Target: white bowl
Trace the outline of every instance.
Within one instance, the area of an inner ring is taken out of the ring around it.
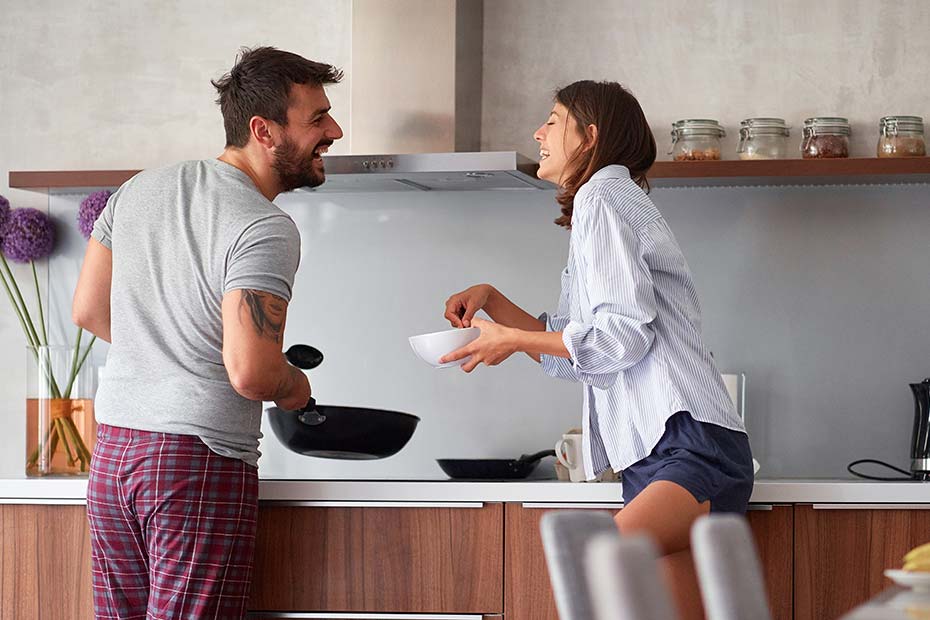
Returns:
[[[418,335],[409,337],[410,345],[418,357],[435,368],[443,368],[463,365],[469,358],[465,357],[461,360],[440,364],[439,359],[445,355],[461,348],[479,337],[480,329],[476,327],[470,327]]]

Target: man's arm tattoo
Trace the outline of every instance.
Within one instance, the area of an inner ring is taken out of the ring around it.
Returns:
[[[245,322],[242,315],[247,311],[252,324],[260,336],[270,339],[277,343],[280,343],[285,320],[287,304],[278,297],[265,292],[247,289],[242,289],[240,304],[240,321]]]

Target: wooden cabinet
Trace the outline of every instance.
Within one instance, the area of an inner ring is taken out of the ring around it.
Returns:
[[[791,620],[793,616],[794,513],[792,505],[774,506],[770,509],[753,509],[746,514],[752,529],[762,568],[773,620]]]
[[[800,505],[795,507],[796,548],[795,553],[795,620],[816,620],[836,618],[892,584],[882,574],[887,567],[900,567],[903,555],[912,548],[930,540],[930,507],[905,509],[888,506],[847,507],[839,506],[819,507]]]
[[[506,507],[505,523],[504,610],[505,620],[559,620],[553,597],[540,534],[540,520],[547,511],[568,506],[547,505],[543,504],[525,506],[518,503],[508,503]],[[619,504],[615,507],[599,508],[616,512],[619,508]],[[573,509],[587,508],[583,505],[569,507]]]
[[[503,615],[506,620],[557,620],[538,525],[546,510],[567,508],[563,505],[462,504],[407,507],[303,506],[265,504],[261,506],[250,609],[283,612],[450,614]],[[833,620],[890,585],[883,575],[884,569],[899,566],[905,552],[930,540],[930,506],[897,507],[893,505],[852,507],[798,505],[751,511],[748,515],[762,564],[774,620]],[[90,620],[93,616],[89,538],[84,505],[0,505],[0,617],[4,620]]]
[[[89,620],[94,617],[91,578],[89,533],[84,506],[10,505],[0,505],[0,618],[7,620]]]
[[[503,504],[487,504],[479,508],[445,507],[302,507],[265,505],[261,506],[250,610],[291,611],[446,613],[501,613],[503,606]]]
[[[540,519],[547,510],[543,507],[530,509],[514,503],[507,505],[505,520],[505,562],[504,585],[505,615],[506,620],[559,620],[552,595],[539,528]],[[762,564],[774,620],[791,620],[793,592],[793,511],[791,506],[776,506],[769,510],[751,510],[748,516],[754,535]]]

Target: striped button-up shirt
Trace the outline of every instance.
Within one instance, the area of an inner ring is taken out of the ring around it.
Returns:
[[[583,459],[589,480],[610,466],[616,472],[648,456],[663,435],[667,419],[678,411],[688,411],[696,419],[739,431],[745,431],[711,356],[702,341],[699,303],[687,263],[664,218],[622,165],[609,165],[599,171],[577,191],[574,201],[568,263],[562,274],[561,293],[556,314],[542,316],[549,331],[560,331],[570,359],[544,355],[540,358],[546,374],[583,383]]]

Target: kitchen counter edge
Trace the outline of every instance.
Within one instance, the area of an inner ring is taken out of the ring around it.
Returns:
[[[512,502],[532,504],[587,504],[618,505],[622,503],[621,483],[577,483],[549,481],[491,482],[360,480],[321,480],[261,479],[260,484],[260,501],[308,505],[368,505],[391,506],[443,504],[475,504],[495,502]],[[801,503],[851,505],[894,504],[930,509],[930,484],[917,482],[877,482],[852,480],[802,479],[758,479],[750,503],[764,505]],[[85,504],[87,480],[59,478],[0,478],[0,504]]]

